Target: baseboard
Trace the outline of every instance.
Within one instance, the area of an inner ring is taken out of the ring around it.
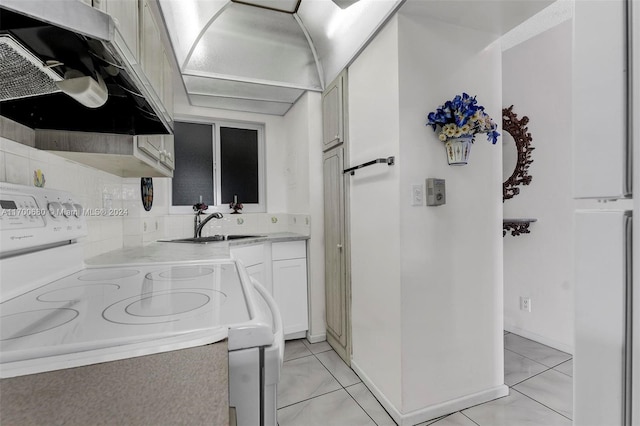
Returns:
[[[287,340],[291,340],[305,338],[307,333],[304,331],[299,332],[286,334],[285,333],[284,339]]]
[[[312,335],[308,332],[307,331],[306,336],[307,340],[311,343],[318,343],[324,341],[326,341],[326,333],[316,334],[317,335]]]
[[[414,425],[452,413],[483,403],[509,395],[509,388],[505,385],[500,385],[483,391],[468,395],[407,413],[401,413],[385,396],[362,370],[353,359],[351,367],[375,397],[399,426],[407,426]]]
[[[574,355],[574,346],[566,344],[526,330],[522,329],[518,327],[505,324],[504,329],[509,332],[534,341],[561,351]]]

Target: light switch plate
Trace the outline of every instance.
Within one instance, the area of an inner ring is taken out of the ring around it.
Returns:
[[[423,186],[420,184],[415,184],[411,186],[411,205],[414,206],[420,206],[424,205],[424,195]]]

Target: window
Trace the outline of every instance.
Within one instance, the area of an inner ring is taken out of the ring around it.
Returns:
[[[229,204],[237,196],[237,201],[243,204],[243,212],[266,212],[264,172],[264,125],[216,121],[212,123],[180,122],[176,121],[174,125],[175,141],[175,168],[172,183],[172,213],[191,213],[193,204],[199,202],[201,197],[203,202],[209,206],[209,211],[229,212]]]

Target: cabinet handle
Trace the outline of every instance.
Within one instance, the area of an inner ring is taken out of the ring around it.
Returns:
[[[341,244],[337,244],[337,248],[340,250],[344,249],[343,248],[343,245]]]

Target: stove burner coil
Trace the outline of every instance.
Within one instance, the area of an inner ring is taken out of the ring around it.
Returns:
[[[125,312],[132,316],[145,317],[162,317],[182,314],[193,311],[209,303],[211,298],[205,294],[193,292],[172,292],[163,294],[151,294],[138,300],[133,302],[125,307]]]
[[[87,299],[92,296],[88,293],[98,292],[101,288],[104,291],[110,290],[114,291],[120,289],[121,286],[116,284],[105,283],[103,284],[85,284],[74,286],[66,287],[49,291],[41,294],[36,297],[37,300],[43,302],[63,302]]]
[[[83,281],[106,281],[120,279],[130,277],[135,275],[140,272],[136,270],[116,269],[111,270],[101,270],[87,273],[77,277],[78,280]]]
[[[61,326],[74,320],[79,314],[78,310],[67,308],[56,308],[52,309],[46,309],[27,311],[8,315],[0,317],[0,341],[5,341],[24,337],[44,332]]]
[[[204,288],[189,288],[178,290],[169,290],[150,292],[127,298],[112,304],[102,311],[102,317],[107,321],[118,324],[133,325],[156,324],[174,322],[193,317],[200,314],[211,315],[216,315],[216,307],[220,306],[226,302],[227,295],[220,291]],[[212,301],[215,306],[210,306]]]

